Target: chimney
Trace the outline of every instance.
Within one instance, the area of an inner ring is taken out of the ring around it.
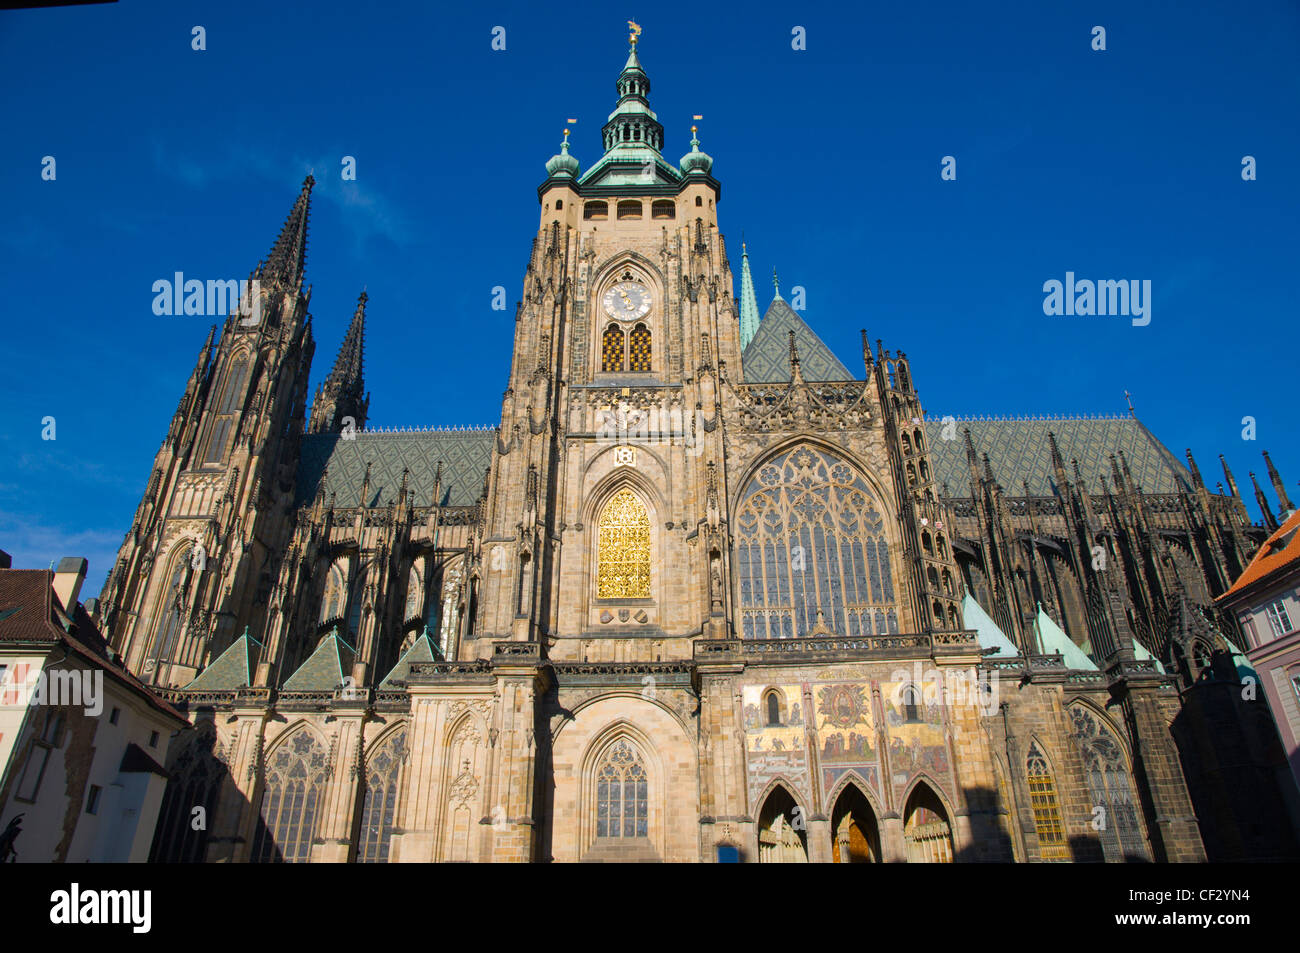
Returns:
[[[11,555],[0,549],[0,569],[11,569]]]
[[[66,557],[61,559],[56,570],[52,586],[65,612],[70,618],[75,612],[78,596],[86,575],[88,564],[87,559],[80,557]]]

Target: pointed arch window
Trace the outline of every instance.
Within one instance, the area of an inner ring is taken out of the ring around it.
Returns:
[[[610,324],[603,333],[602,340],[602,347],[601,368],[602,372],[621,372],[624,368],[625,334],[621,328],[615,324]]]
[[[150,863],[169,862],[204,862],[208,839],[207,828],[193,830],[191,826],[194,806],[202,806],[209,819],[213,815],[224,769],[217,755],[217,740],[214,730],[204,730],[180,752],[170,766],[171,776],[167,786],[149,859]]]
[[[248,359],[241,356],[233,364],[227,374],[225,384],[216,408],[216,415],[210,431],[203,463],[218,463],[223,459],[239,405],[239,399],[242,395],[248,370]]]
[[[1104,856],[1107,862],[1122,862],[1136,860],[1149,860],[1145,833],[1136,806],[1136,798],[1125,755],[1110,729],[1082,705],[1070,708],[1071,734],[1083,757],[1092,809],[1101,808],[1103,824],[1099,832]]]
[[[346,579],[343,567],[340,563],[334,563],[329,570],[322,598],[319,624],[325,625],[342,617],[345,608],[346,592]]]
[[[325,749],[309,730],[301,729],[275,750],[266,767],[265,788],[262,801],[260,822],[252,855],[253,861],[262,863],[307,862],[328,779],[328,761]]]
[[[650,599],[650,546],[649,517],[645,506],[631,489],[622,488],[608,501],[601,513],[598,524],[597,597],[603,599]]]
[[[803,444],[765,463],[744,489],[736,511],[736,561],[743,638],[787,638],[808,635],[821,619],[834,633],[852,638],[899,631],[889,550],[883,519],[863,476],[838,456]]]
[[[406,729],[401,729],[383,743],[368,761],[367,765],[359,848],[356,861],[363,863],[387,863],[396,810],[400,769],[406,757]]]
[[[186,569],[190,559],[191,546],[183,546],[175,556],[166,590],[160,594],[158,604],[162,607],[155,637],[155,680],[163,665],[171,661],[184,624],[184,597],[182,586]]]
[[[1032,742],[1026,760],[1026,773],[1036,831],[1039,842],[1041,859],[1045,861],[1060,861],[1069,859],[1065,838],[1064,827],[1060,811],[1053,777],[1047,763],[1036,742]]]
[[[635,372],[650,372],[652,363],[651,332],[644,323],[638,323],[631,332],[629,340],[629,370]]]
[[[423,585],[422,576],[419,565],[413,565],[409,571],[405,606],[403,614],[403,623],[418,618]]]
[[[648,779],[643,760],[633,746],[625,739],[620,739],[612,745],[597,768],[595,776],[597,792],[597,837],[648,837]]]

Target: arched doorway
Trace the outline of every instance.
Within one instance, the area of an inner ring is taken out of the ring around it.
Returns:
[[[784,787],[779,786],[773,790],[764,803],[759,819],[759,847],[760,863],[808,863],[806,820],[803,810]]]
[[[836,800],[832,813],[832,860],[836,863],[865,863],[881,861],[880,838],[875,816],[866,797],[856,785],[849,783]]]
[[[947,814],[940,799],[923,781],[918,783],[908,800],[904,814],[905,820],[904,831],[908,863],[951,863],[953,859],[953,845],[951,827]]]

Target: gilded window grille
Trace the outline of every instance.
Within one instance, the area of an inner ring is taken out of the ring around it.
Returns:
[[[624,365],[625,335],[619,326],[612,324],[606,328],[602,337],[602,348],[601,371],[606,372],[622,372]]]
[[[789,638],[809,635],[820,621],[836,634],[852,637],[899,632],[889,547],[881,514],[862,475],[836,455],[805,445],[794,448],[762,465],[741,495],[736,517],[736,563],[739,582],[742,634],[743,638]]]
[[[1035,826],[1039,841],[1041,858],[1045,861],[1060,861],[1069,859],[1064,830],[1053,779],[1044,757],[1035,745],[1031,745],[1027,760],[1027,781],[1030,794]]]
[[[615,493],[603,509],[598,524],[597,598],[650,598],[650,530],[648,513],[643,503],[631,490],[624,488]]]
[[[651,332],[645,324],[637,324],[630,334],[629,353],[629,370],[635,372],[649,372],[651,368]]]

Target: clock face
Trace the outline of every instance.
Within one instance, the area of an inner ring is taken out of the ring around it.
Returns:
[[[632,281],[624,281],[615,285],[604,295],[603,302],[606,312],[612,317],[619,320],[632,320],[644,316],[651,308],[651,298],[649,290],[639,283]]]

